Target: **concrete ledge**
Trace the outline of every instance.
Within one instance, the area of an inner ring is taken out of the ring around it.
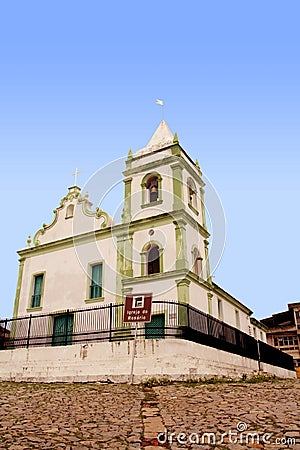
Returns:
[[[25,349],[4,350],[0,352],[0,381],[37,382],[84,382],[107,381],[119,383],[129,381],[133,346],[133,341],[118,341],[116,342],[104,342],[56,347],[41,347]],[[134,382],[138,383],[150,377],[160,378],[165,377],[171,380],[184,380],[215,376],[236,377],[258,373],[258,362],[244,357],[188,341],[177,339],[155,339],[151,340],[138,340],[137,345],[134,369]],[[296,378],[296,372],[265,364],[261,364],[262,372],[286,378]]]

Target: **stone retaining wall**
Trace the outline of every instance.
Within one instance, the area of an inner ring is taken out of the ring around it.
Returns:
[[[0,381],[63,382],[80,382],[97,381],[128,382],[130,378],[133,345],[133,341],[88,343],[57,347],[41,347],[25,349],[4,350],[0,352]],[[234,377],[238,378],[245,374],[253,374],[259,371],[258,362],[244,357],[192,342],[176,339],[137,340],[136,356],[134,363],[134,382],[137,383],[150,377],[160,378],[165,377],[174,380],[184,380],[215,376]],[[296,378],[295,372],[262,363],[261,368],[262,372],[286,378]]]

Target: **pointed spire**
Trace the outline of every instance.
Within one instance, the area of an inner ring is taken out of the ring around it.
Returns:
[[[138,156],[141,155],[170,146],[173,144],[173,134],[164,120],[162,120],[159,124],[153,135],[147,145],[143,148],[139,150],[134,154]]]
[[[172,143],[173,141],[173,136],[168,126],[164,120],[162,120],[147,145],[147,148],[151,147],[160,148],[164,147]]]
[[[173,142],[174,144],[178,144],[179,142],[178,136],[176,131],[173,137]]]
[[[197,158],[195,164],[198,170],[200,171],[200,168],[199,163]]]
[[[128,153],[128,158],[132,158],[132,150],[131,147]]]

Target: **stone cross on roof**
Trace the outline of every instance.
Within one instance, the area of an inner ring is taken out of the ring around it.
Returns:
[[[71,176],[74,176],[74,186],[77,186],[77,178],[78,174],[82,173],[82,171],[79,171],[77,167],[75,170],[75,173],[71,174]]]

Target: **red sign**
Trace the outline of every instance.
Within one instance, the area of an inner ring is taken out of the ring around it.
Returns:
[[[136,294],[132,295],[127,295],[125,300],[124,313],[124,317],[123,319],[124,323],[149,322],[151,321],[152,294]]]

